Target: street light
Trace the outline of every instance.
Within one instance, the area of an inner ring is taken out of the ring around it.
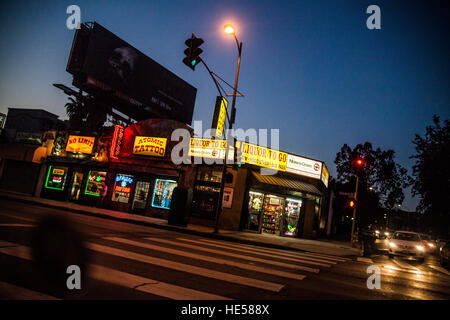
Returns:
[[[215,226],[214,233],[218,233],[219,226],[220,214],[222,211],[222,204],[224,187],[226,170],[226,162],[228,158],[229,144],[230,139],[229,135],[234,123],[236,110],[235,109],[236,99],[239,74],[241,57],[242,49],[242,42],[239,42],[236,35],[235,30],[233,26],[227,23],[224,27],[225,34],[226,33],[234,36],[237,45],[238,51],[238,57],[234,88],[233,91],[233,95],[231,111],[229,122],[229,127],[227,131],[226,137],[227,145],[223,167],[222,174],[221,184],[219,197],[219,201],[216,214],[216,222]]]
[[[224,26],[224,29],[227,34],[235,34],[235,30],[232,25],[228,24]]]

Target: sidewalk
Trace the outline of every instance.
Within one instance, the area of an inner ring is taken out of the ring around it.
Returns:
[[[361,252],[359,248],[352,248],[350,243],[322,240],[312,240],[296,238],[289,238],[239,231],[219,230],[218,234],[213,233],[214,228],[205,226],[189,224],[187,227],[174,226],[168,224],[167,220],[137,215],[116,211],[82,205],[70,202],[64,202],[24,195],[1,190],[0,199],[16,200],[26,203],[35,204],[51,208],[61,209],[83,214],[125,222],[185,233],[217,239],[273,248],[312,252],[322,254],[342,256],[361,256]]]

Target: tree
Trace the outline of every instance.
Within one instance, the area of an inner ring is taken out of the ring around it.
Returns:
[[[357,174],[359,178],[359,189],[358,193],[362,195],[371,187],[378,196],[378,200],[383,207],[390,209],[403,202],[404,198],[403,188],[408,187],[411,183],[411,179],[407,174],[407,170],[394,161],[395,153],[393,150],[382,150],[378,148],[374,150],[371,143],[366,142],[363,144],[359,144],[353,149],[346,144],[343,145],[340,152],[337,153],[335,161],[337,168],[338,182],[343,183],[348,183],[352,181],[354,176]],[[363,168],[358,168],[355,164],[355,159],[362,158],[364,162]]]
[[[69,117],[69,121],[71,128],[82,131],[81,130],[83,127],[85,119],[87,116],[87,109],[83,101],[82,95],[80,94],[74,98],[69,96],[69,102],[65,104],[66,109],[66,113]]]
[[[424,213],[426,220],[429,221],[442,232],[449,233],[450,211],[448,201],[450,189],[450,120],[445,120],[442,127],[439,116],[433,115],[433,125],[427,126],[425,135],[423,138],[416,133],[414,141],[416,154],[410,157],[416,160],[413,170],[414,183],[412,189],[413,195],[420,195],[421,199],[418,206],[417,210]]]
[[[69,117],[69,122],[72,129],[87,134],[100,131],[107,119],[107,115],[110,111],[110,108],[101,100],[91,95],[84,96],[80,94],[75,97],[68,97],[69,102],[65,104],[67,114]]]

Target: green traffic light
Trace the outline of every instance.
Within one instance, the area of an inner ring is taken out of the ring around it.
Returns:
[[[193,61],[192,59],[191,65],[194,66],[195,66],[196,62],[195,58]]]

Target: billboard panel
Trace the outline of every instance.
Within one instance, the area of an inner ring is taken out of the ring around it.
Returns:
[[[82,37],[80,32],[76,34],[67,67],[67,71],[78,77],[84,76],[84,86],[89,81],[89,85],[82,87],[87,91],[93,87],[107,92],[127,103],[116,107],[119,111],[137,120],[142,120],[150,118],[163,118],[177,120],[191,125],[196,93],[196,89],[180,78],[109,31],[98,24],[94,23],[88,38]]]

